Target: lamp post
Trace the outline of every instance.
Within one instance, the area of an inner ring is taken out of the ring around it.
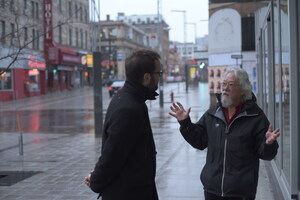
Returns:
[[[186,41],[187,40],[186,37],[186,24],[187,26],[186,17],[186,10],[170,10],[173,12],[179,12],[183,14],[184,24],[184,57],[183,55],[184,60],[185,74],[185,80],[186,88],[186,92],[188,92],[188,73],[187,58],[186,59],[187,54]]]
[[[95,136],[98,137],[102,135],[103,121],[103,106],[102,85],[102,74],[100,62],[101,62],[101,54],[97,49],[97,44],[101,44],[100,37],[100,4],[99,0],[98,1],[92,0],[91,3],[91,13],[93,24],[93,41],[92,45],[93,57],[93,78],[94,100],[94,114],[95,132]]]
[[[158,52],[160,52],[162,60],[162,71],[164,71],[163,69],[165,65],[164,59],[163,48],[163,43],[161,39],[162,37],[161,38],[162,24],[163,26],[160,12],[161,8],[161,0],[157,0],[157,20],[158,18],[157,27],[157,44],[157,48]],[[163,106],[164,97],[163,99],[164,94],[163,81],[163,76],[160,76],[159,83],[159,99],[160,107],[164,107]],[[161,49],[160,47],[161,44]]]

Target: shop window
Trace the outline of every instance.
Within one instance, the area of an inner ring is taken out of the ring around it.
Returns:
[[[7,70],[7,71],[0,75],[0,91],[3,90],[11,90],[12,88],[12,75],[11,70]]]
[[[27,89],[27,91],[38,91],[39,89],[39,71],[37,69],[33,69],[28,71],[28,78],[26,82],[25,82]]]

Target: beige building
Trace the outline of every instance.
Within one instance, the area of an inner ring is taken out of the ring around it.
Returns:
[[[135,26],[144,31],[149,37],[149,44],[151,48],[157,50],[155,51],[159,52],[162,57],[164,66],[166,66],[169,52],[169,26],[164,20],[162,15],[157,16],[159,15],[154,14],[150,15],[133,15],[127,16],[126,17],[124,13],[118,13],[118,20],[120,20],[126,22]]]
[[[142,48],[149,48],[149,36],[143,31],[135,26],[134,26],[123,21],[111,21],[108,15],[106,21],[101,21],[101,31],[100,35],[101,39],[101,49],[98,45],[97,49],[101,51],[102,55],[102,60],[101,64],[103,68],[103,79],[112,79],[110,78],[119,79],[125,79],[125,58],[129,55],[135,50]]]

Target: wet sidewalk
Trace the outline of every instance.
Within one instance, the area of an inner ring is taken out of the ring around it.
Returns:
[[[23,155],[19,155],[19,149],[18,140],[21,133],[17,132],[0,132],[0,200],[93,200],[98,196],[83,184],[83,179],[93,168],[100,154],[101,144],[101,138],[97,138],[90,131],[78,133],[23,132]],[[160,109],[159,100],[147,102],[157,150],[157,174],[156,181],[160,200],[199,200],[204,199],[202,186],[199,177],[206,158],[206,152],[194,149],[185,142],[179,132],[179,126],[175,119],[168,115],[170,103],[169,92],[173,90],[175,101],[180,101],[186,107],[192,107],[191,114],[192,121],[196,122],[209,106],[209,99],[207,93],[207,85],[189,86],[189,93],[185,93],[184,83],[165,85],[164,107]],[[7,111],[15,109],[16,104],[18,110],[42,109],[50,109],[56,104],[56,109],[67,106],[71,110],[76,108],[93,109],[92,88],[82,88],[76,90],[25,99],[16,102],[0,103],[0,111]],[[264,162],[261,162],[260,176],[257,196],[257,200],[274,200],[273,193],[265,168]],[[10,176],[16,183],[5,181]],[[106,99],[103,106],[104,109],[110,99]],[[92,120],[85,123],[93,123]]]

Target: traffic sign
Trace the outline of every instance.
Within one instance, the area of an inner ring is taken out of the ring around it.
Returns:
[[[242,59],[243,57],[241,54],[239,55],[231,55],[231,58],[234,59]]]

